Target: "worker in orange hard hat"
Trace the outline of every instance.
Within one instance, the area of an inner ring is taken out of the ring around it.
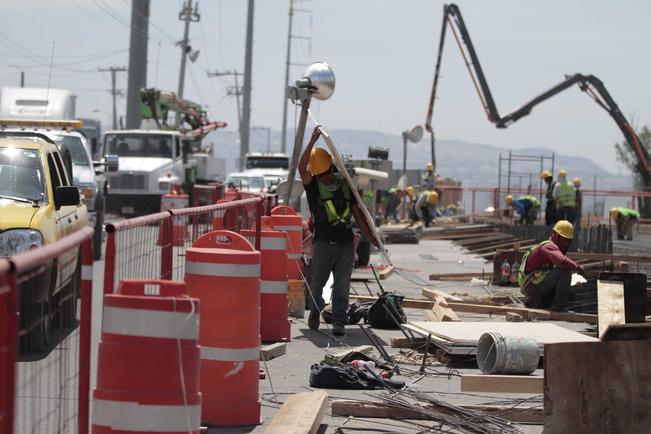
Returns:
[[[555,224],[557,219],[556,204],[553,193],[556,183],[551,172],[547,170],[542,172],[541,177],[546,185],[546,189],[545,196],[546,200],[545,211],[545,222],[547,226],[551,226]]]
[[[573,271],[580,274],[584,272],[583,267],[566,256],[568,250],[574,237],[574,227],[568,220],[559,220],[554,226],[550,239],[542,242],[528,250],[523,256],[518,275],[518,282],[522,292],[525,296],[525,306],[532,308],[551,308],[551,310],[567,310],[568,302],[572,297],[571,288],[571,280]]]
[[[332,157],[325,149],[314,147],[321,133],[320,127],[316,127],[309,142],[300,159],[298,167],[305,190],[314,226],[313,245],[313,255],[311,265],[310,300],[310,314],[308,320],[309,328],[315,330],[319,328],[320,316],[325,304],[322,295],[323,288],[332,272],[334,278],[332,289],[332,332],[334,336],[340,337],[345,335],[351,274],[354,260],[354,238],[351,221],[353,217],[370,242],[379,248],[379,243],[368,226],[364,217],[346,180],[335,175],[332,163]]]

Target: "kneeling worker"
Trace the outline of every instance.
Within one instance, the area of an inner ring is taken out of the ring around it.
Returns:
[[[301,157],[298,167],[305,190],[314,226],[312,266],[312,277],[309,287],[311,292],[308,325],[311,330],[318,330],[320,322],[320,314],[324,307],[324,301],[322,296],[323,288],[332,272],[333,276],[332,295],[333,335],[342,337],[345,333],[351,276],[353,266],[354,254],[353,232],[351,222],[351,214],[370,242],[379,248],[379,243],[371,232],[346,180],[335,176],[333,169],[331,156],[324,148],[313,148],[320,135],[320,129],[317,127]]]
[[[620,241],[624,239],[629,240],[633,240],[632,232],[634,224],[638,222],[640,217],[639,212],[633,209],[618,207],[616,208],[612,208],[610,212],[611,218],[615,221],[617,230],[617,237]]]
[[[505,202],[507,206],[513,206],[520,216],[519,223],[533,224],[537,217],[540,207],[540,201],[536,197],[529,195],[525,195],[520,197],[514,201],[512,195],[507,195],[505,198]]]
[[[544,241],[527,251],[523,257],[518,275],[518,282],[522,292],[525,296],[525,306],[531,308],[547,308],[558,311],[565,310],[570,296],[571,278],[573,272],[583,273],[583,267],[566,256],[574,235],[573,225],[569,221],[561,220],[554,225],[552,234],[549,240]]]

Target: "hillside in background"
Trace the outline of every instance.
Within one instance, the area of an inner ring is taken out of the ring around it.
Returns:
[[[510,150],[491,145],[469,143],[456,140],[437,140],[437,172],[444,177],[449,177],[462,182],[466,186],[498,186],[498,162],[500,153],[506,158]],[[400,136],[365,130],[335,130],[328,130],[341,154],[351,154],[355,158],[366,158],[369,146],[385,146],[389,148],[389,159],[393,161],[394,169],[400,169],[402,165],[402,140]],[[585,157],[561,155],[557,153],[555,157],[555,171],[562,169],[567,170],[570,178],[577,176],[583,180],[584,188],[592,188],[593,179],[596,175],[598,189],[632,189],[631,176],[616,175],[609,172]],[[235,131],[218,131],[205,138],[205,143],[214,141],[221,157],[227,160],[227,171],[235,171],[235,161],[239,154],[239,140]],[[430,146],[429,137],[427,133],[420,143],[409,143],[407,165],[408,169],[423,169],[430,158]],[[524,163],[515,161],[512,166],[512,172],[524,174],[512,176],[512,185],[527,187],[530,175],[536,186],[541,164],[537,162]],[[267,150],[266,139],[266,132],[254,130],[251,134],[251,151],[263,151]],[[553,151],[537,148],[512,150],[519,155],[551,156]],[[272,130],[270,150],[279,151],[280,133]],[[544,169],[551,169],[551,160],[545,160]],[[503,174],[507,169],[507,162],[503,161]],[[307,141],[310,132],[305,133]],[[291,152],[292,143],[287,146]],[[294,134],[287,134],[293,139]]]

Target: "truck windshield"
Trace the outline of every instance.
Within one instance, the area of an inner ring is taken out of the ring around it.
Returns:
[[[230,176],[226,179],[228,184],[234,184],[234,186],[242,191],[263,191],[265,187],[264,178],[262,177],[236,176]]]
[[[36,150],[17,148],[0,148],[0,198],[7,198],[17,200],[23,200],[32,202],[37,201],[44,201],[46,197],[45,192],[43,175],[39,152]]]
[[[143,157],[166,158],[172,158],[173,141],[173,136],[160,134],[153,135],[135,134],[131,135],[127,134],[106,134],[104,144],[104,154],[108,154],[117,155],[121,157]]]
[[[52,139],[60,146],[65,146],[70,152],[72,160],[73,165],[82,166],[88,166],[91,165],[86,152],[84,149],[84,145],[80,137],[74,136],[57,136],[51,135]]]
[[[265,168],[270,168],[289,169],[289,159],[286,157],[247,157],[246,164],[246,169]]]

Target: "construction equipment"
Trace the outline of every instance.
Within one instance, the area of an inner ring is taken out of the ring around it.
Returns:
[[[596,76],[577,73],[572,75],[566,75],[563,81],[537,96],[517,109],[503,116],[499,113],[469,34],[458,6],[454,4],[444,5],[443,18],[432,90],[429,103],[425,128],[431,135],[432,156],[434,157],[435,138],[432,123],[432,119],[439,77],[446,32],[449,26],[460,50],[465,63],[489,121],[495,124],[497,128],[506,128],[511,124],[523,117],[529,115],[535,106],[576,84],[611,116],[623,134],[628,144],[638,158],[636,172],[640,175],[643,187],[651,189],[651,157],[631,125],[621,112],[614,100],[601,81]],[[645,214],[651,214],[651,201],[641,201],[641,208]]]

